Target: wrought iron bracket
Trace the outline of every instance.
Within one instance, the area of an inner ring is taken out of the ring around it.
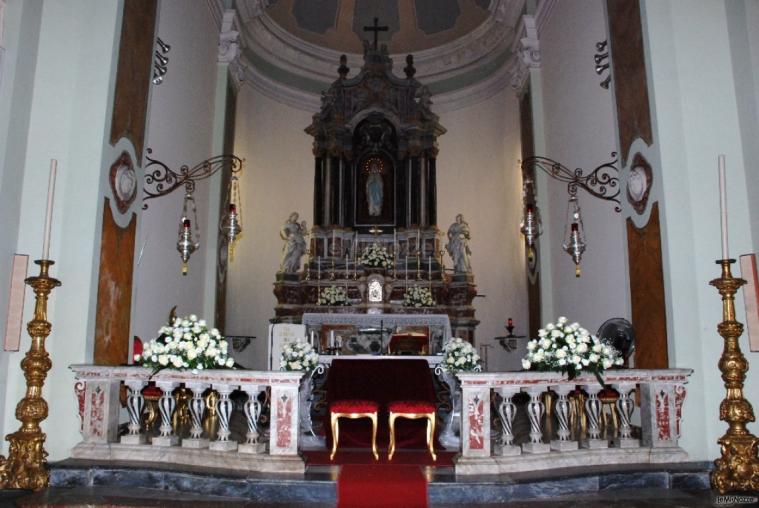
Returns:
[[[615,209],[617,213],[621,212],[619,196],[621,191],[619,184],[619,169],[616,165],[618,161],[617,152],[611,152],[611,161],[601,164],[585,176],[583,168],[570,169],[558,162],[549,158],[539,156],[526,158],[522,163],[522,169],[537,168],[553,179],[566,183],[568,193],[572,196],[577,195],[577,189],[581,188],[593,196],[604,200],[616,202]]]
[[[145,183],[143,187],[143,211],[149,207],[146,201],[169,194],[178,188],[184,186],[186,193],[192,194],[196,186],[196,182],[210,177],[223,168],[229,167],[233,175],[241,173],[244,160],[234,155],[230,154],[211,157],[190,168],[186,165],[182,165],[178,171],[171,170],[165,163],[146,155],[147,164],[145,166]],[[147,154],[152,154],[152,148],[147,148]]]

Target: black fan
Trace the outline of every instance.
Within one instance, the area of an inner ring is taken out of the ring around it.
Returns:
[[[611,318],[602,324],[598,329],[597,336],[603,341],[609,344],[619,351],[627,365],[628,359],[635,349],[635,334],[633,326],[629,321],[623,318]]]

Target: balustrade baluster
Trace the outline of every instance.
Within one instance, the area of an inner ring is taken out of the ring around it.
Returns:
[[[521,448],[513,444],[514,439],[513,428],[513,423],[516,413],[516,406],[512,401],[512,397],[518,392],[518,388],[509,388],[503,387],[499,390],[502,400],[498,408],[498,412],[502,428],[502,432],[500,454],[504,456],[521,455]]]
[[[240,387],[248,394],[248,399],[244,405],[244,411],[248,427],[248,431],[246,435],[247,442],[238,446],[238,453],[252,453],[250,454],[263,453],[265,450],[265,443],[259,442],[259,436],[258,421],[261,411],[261,404],[258,400],[258,396],[265,388],[264,386],[252,385]]]
[[[574,387],[571,385],[556,385],[551,388],[557,393],[558,397],[556,404],[556,414],[559,425],[557,433],[558,439],[551,441],[551,449],[558,451],[566,451],[578,449],[578,442],[570,439],[571,433],[569,428],[571,403],[568,398],[568,394]]]
[[[601,403],[598,398],[598,394],[601,389],[600,385],[595,383],[591,385],[584,385],[584,388],[588,394],[588,398],[585,403],[585,407],[588,421],[587,437],[581,445],[585,448],[596,449],[608,447],[608,441],[601,438],[600,421]]]
[[[230,393],[234,390],[230,384],[218,384],[214,383],[212,387],[219,392],[219,400],[217,403],[217,411],[219,418],[219,429],[217,433],[217,439],[209,444],[209,449],[217,451],[235,451],[238,447],[238,442],[229,440],[231,432],[229,427],[233,404],[229,397]]]
[[[162,391],[162,395],[158,401],[159,411],[161,418],[161,424],[159,428],[160,435],[152,438],[152,445],[157,446],[173,446],[178,444],[178,437],[174,434],[171,417],[176,405],[173,395],[173,391],[177,383],[173,381],[165,381],[161,380],[156,382],[156,386]]]
[[[616,404],[619,415],[620,425],[620,437],[613,440],[613,445],[622,448],[635,448],[640,446],[640,440],[632,438],[630,421],[634,410],[635,405],[629,393],[634,389],[634,385],[621,383],[617,383],[612,386],[619,392],[619,397]]]
[[[190,437],[182,440],[182,446],[188,448],[208,448],[210,439],[202,438],[203,430],[203,417],[205,413],[206,405],[203,396],[204,391],[209,387],[209,383],[204,383],[188,381],[185,384],[187,388],[191,390],[193,395],[189,403],[189,407],[192,424],[190,431]]]
[[[127,380],[125,383],[129,390],[127,398],[127,410],[129,415],[128,434],[121,436],[120,441],[123,444],[144,444],[146,441],[145,433],[141,433],[141,417],[145,403],[144,398],[141,392],[147,382],[140,380]]]
[[[529,394],[531,399],[527,406],[527,411],[531,427],[530,438],[531,442],[522,444],[522,453],[546,453],[550,452],[550,446],[542,442],[543,432],[542,428],[543,422],[542,420],[545,413],[545,406],[541,399],[543,393],[547,387],[538,385],[523,389]]]

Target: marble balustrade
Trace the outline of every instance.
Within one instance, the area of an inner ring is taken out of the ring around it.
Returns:
[[[194,374],[188,371],[164,370],[151,376],[152,369],[127,366],[118,367],[87,365],[72,365],[83,440],[72,452],[72,457],[96,459],[153,461],[224,467],[241,467],[247,470],[297,472],[303,470],[303,461],[298,455],[299,413],[298,392],[303,372],[229,370],[207,370]],[[157,402],[160,419],[159,434],[148,437],[144,424],[145,401],[142,392],[151,380],[162,394]],[[247,395],[242,408],[248,430],[244,444],[231,439],[230,422],[234,407],[229,395],[238,389]],[[177,387],[186,387],[190,427],[189,435],[180,439],[175,428],[177,402],[174,392]],[[219,425],[214,435],[204,435],[203,421],[208,408],[203,395],[210,388],[219,394],[214,408]],[[262,438],[258,423],[262,410],[259,395],[268,388],[270,392],[269,438],[267,443]],[[122,384],[126,386],[126,411],[129,416],[125,434],[119,435],[122,411],[119,396]]]
[[[619,394],[614,403],[616,422],[610,430],[611,420],[602,425],[604,408],[599,397],[602,387],[595,376],[584,374],[572,380],[561,374],[544,372],[481,373],[458,373],[462,395],[461,455],[456,464],[456,474],[487,474],[601,464],[675,462],[687,460],[687,454],[678,445],[681,429],[682,408],[691,369],[640,370],[608,370],[603,376],[604,382]],[[530,425],[529,441],[518,446],[514,442],[513,424],[517,409],[512,399],[521,391],[530,397],[525,406]],[[491,426],[491,406],[496,409],[500,438],[494,443]],[[631,421],[640,419],[640,437],[633,437]],[[636,408],[636,390],[640,395],[640,407]],[[553,400],[551,407],[546,407],[545,400]],[[550,389],[552,396],[548,399],[544,396]]]

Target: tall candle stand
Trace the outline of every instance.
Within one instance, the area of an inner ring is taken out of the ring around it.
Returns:
[[[31,338],[31,347],[20,364],[25,376],[27,387],[25,397],[18,403],[15,413],[17,418],[21,423],[19,430],[6,436],[9,446],[9,454],[6,460],[0,455],[0,488],[11,488],[40,490],[46,488],[49,482],[49,474],[47,470],[47,453],[44,448],[45,434],[41,431],[40,423],[48,417],[48,406],[41,394],[46,375],[53,365],[45,348],[45,340],[51,332],[51,323],[47,321],[47,308],[48,296],[54,288],[61,285],[60,281],[48,275],[49,267],[55,262],[51,260],[43,259],[34,261],[40,266],[40,276],[26,278],[25,283],[32,287],[35,294],[35,304],[34,317],[27,325],[27,330]]]
[[[743,325],[735,319],[734,296],[737,291],[747,281],[732,276],[730,266],[736,260],[732,259],[723,259],[716,262],[721,265],[721,277],[710,281],[710,285],[716,286],[722,298],[722,322],[718,324],[717,330],[724,340],[724,348],[718,364],[726,390],[726,396],[720,404],[720,420],[727,422],[729,429],[718,441],[721,447],[721,458],[715,460],[715,467],[711,474],[711,485],[722,494],[733,491],[759,491],[759,459],[757,455],[759,439],[748,431],[746,423],[755,421],[753,409],[749,401],[744,398],[743,391],[744,382],[749,365],[740,348],[738,339],[743,331]]]

